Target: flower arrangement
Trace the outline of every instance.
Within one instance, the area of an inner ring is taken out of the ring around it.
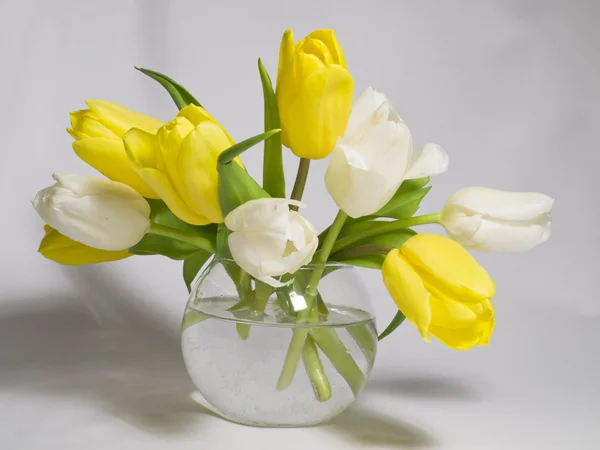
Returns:
[[[392,333],[406,318],[427,342],[432,336],[454,350],[464,350],[489,343],[494,327],[494,282],[467,250],[494,252],[527,251],[549,239],[553,199],[543,194],[506,192],[480,187],[464,188],[450,196],[440,212],[415,215],[429,188],[430,177],[447,171],[449,157],[440,145],[426,144],[413,155],[412,135],[385,95],[368,87],[353,101],[355,86],[341,46],[332,30],[316,30],[296,44],[291,29],[283,33],[275,90],[264,66],[258,61],[264,97],[264,133],[236,143],[225,129],[182,85],[155,71],[138,69],[165,87],[179,110],[168,124],[107,101],[87,100],[88,109],[72,112],[70,133],[76,155],[107,178],[100,178],[70,174],[54,174],[55,184],[40,191],[32,203],[47,226],[39,250],[45,257],[62,264],[77,265],[115,261],[135,255],[162,255],[182,262],[187,289],[210,259],[234,260],[237,268],[229,273],[239,293],[238,309],[261,315],[272,293],[293,283],[302,285],[304,307],[291,311],[279,306],[296,323],[316,323],[328,314],[318,291],[327,263],[333,261],[382,271],[383,281],[399,311],[379,339]],[[279,390],[288,387],[302,356],[319,401],[328,401],[327,383],[323,379],[315,343],[333,360],[345,351],[334,348],[335,336],[312,336],[301,328],[295,329],[277,386]],[[311,161],[326,159],[325,187],[340,209],[331,225],[319,234],[300,212],[304,205],[301,201]],[[261,141],[265,143],[262,185],[246,171],[240,156]],[[299,159],[297,178],[287,199],[281,147],[288,147]],[[425,224],[440,224],[449,235],[418,234],[413,228]],[[183,326],[204,318],[186,318]],[[241,338],[249,332],[238,326]]]

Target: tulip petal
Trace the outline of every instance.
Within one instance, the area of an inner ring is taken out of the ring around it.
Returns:
[[[391,106],[386,96],[382,93],[370,87],[367,87],[352,104],[352,110],[348,122],[347,128],[345,132],[345,136],[353,136],[361,126],[373,120],[379,110],[383,105],[388,114],[382,114],[382,116],[388,116],[391,109]]]
[[[480,251],[493,252],[521,252],[530,250],[546,241],[551,236],[551,222],[549,213],[540,216],[535,220],[524,222],[516,222],[488,220],[480,216],[480,225],[471,238],[461,241],[465,247]]]
[[[431,335],[447,346],[455,350],[464,351],[469,349],[474,346],[481,345],[483,335],[487,333],[486,328],[488,327],[483,327],[479,324],[475,324],[470,327],[454,329],[435,326],[431,326],[430,331]]]
[[[445,208],[456,207],[469,210],[483,215],[498,219],[510,221],[515,221],[532,220],[543,214],[549,213],[554,203],[554,199],[542,193],[530,192],[508,192],[482,187],[472,187],[462,189],[453,194],[446,203]]]
[[[318,238],[316,233],[314,227],[295,211],[290,211],[288,214],[289,220],[288,231],[298,230],[298,233],[288,233],[287,239],[287,243],[292,245],[294,250],[287,255],[282,252],[276,258],[268,259],[263,259],[262,268],[263,273],[267,275],[280,275],[286,273],[294,273],[302,266],[310,261],[316,250],[318,245]],[[310,238],[307,243],[306,237]]]
[[[107,128],[94,116],[90,110],[78,110],[70,113],[70,118],[72,129],[66,129],[74,138],[78,139],[84,137],[95,137],[116,138],[118,137],[112,131]]]
[[[150,206],[147,201],[129,186],[103,179],[70,174],[52,174],[57,183],[39,192],[33,201],[33,206],[45,222],[66,236],[85,245],[104,250],[120,250],[129,248],[141,240],[149,225]]]
[[[308,36],[300,42],[297,47],[297,51],[307,54],[314,55],[321,63],[326,64],[330,64],[334,63],[334,58],[331,53],[326,44],[318,39],[314,39]]]
[[[86,100],[86,104],[101,123],[119,137],[123,137],[126,132],[132,128],[137,128],[145,131],[149,133],[156,133],[163,124],[160,120],[134,111],[112,102],[97,100]]]
[[[189,207],[185,203],[175,190],[172,185],[166,173],[166,167],[159,150],[156,136],[138,129],[131,129],[123,138],[127,155],[130,161],[140,176],[160,197],[167,205],[172,212],[180,219],[188,223],[195,225],[205,225],[211,222],[204,217],[199,215]]]
[[[310,33],[307,37],[318,40],[324,43],[333,57],[333,62],[340,65],[346,69],[346,60],[344,55],[343,50],[338,41],[333,30],[327,29],[319,29],[321,30],[316,30]]]
[[[86,138],[81,140],[75,141],[72,145],[75,152],[82,160],[97,170],[112,181],[120,182],[128,185],[134,189],[144,197],[155,199],[159,198],[157,194],[145,183],[135,171],[126,155],[122,139],[96,138]]]
[[[386,204],[395,192],[394,185],[390,185],[385,176],[369,169],[365,163],[361,164],[360,157],[353,148],[339,143],[333,152],[325,175],[325,182],[327,190],[336,203],[338,207],[351,217],[356,218],[368,215],[377,211]]]
[[[472,324],[477,318],[477,314],[470,308],[466,305],[454,300],[437,298],[434,293],[430,291],[432,294],[430,303],[432,312],[432,316],[431,325],[454,329],[459,328],[464,328]]]
[[[229,139],[223,132],[221,127],[213,122],[205,121],[194,128],[183,141],[177,163],[177,171],[182,180],[190,203],[198,213],[214,223],[223,223],[223,218],[218,199],[218,184],[217,161],[219,155],[231,145]]]
[[[489,299],[481,301],[482,311],[471,325],[464,328],[449,328],[432,324],[430,331],[431,335],[449,347],[458,350],[467,350],[474,346],[478,346],[487,345],[493,332],[495,321],[493,305]]]
[[[61,264],[68,265],[83,265],[100,263],[119,260],[132,256],[127,250],[111,251],[102,250],[90,247],[73,240],[63,235],[49,225],[45,225],[44,229],[46,233],[40,244],[39,251],[46,258]]]
[[[265,223],[270,223],[280,210],[283,205],[287,211],[288,206],[296,206],[303,209],[307,206],[300,201],[280,198],[263,198],[249,201],[236,208],[225,217],[224,222],[227,228],[232,231],[240,231],[246,228],[262,228]]]
[[[290,103],[295,93],[295,87],[294,56],[296,47],[292,30],[288,28],[283,35],[280,47],[279,60],[276,84],[276,98],[279,109],[281,123],[288,123],[287,117]],[[282,126],[281,136],[282,144],[289,148],[290,145],[286,127]]]
[[[228,238],[228,245],[233,258],[240,267],[255,278],[273,287],[281,287],[285,285],[274,278],[270,276],[265,275],[262,270],[261,257],[257,250],[242,232],[232,232]]]
[[[203,122],[211,122],[219,127],[221,130],[229,140],[229,146],[233,145],[235,142],[228,133],[225,129],[208,111],[201,107],[191,104],[180,110],[176,117],[176,118],[181,117],[185,118],[191,122],[194,127],[198,125]]]
[[[446,293],[447,297],[460,299],[466,302],[472,302],[492,298],[495,293],[495,284],[489,275],[461,245],[454,241],[445,237],[431,234],[417,234],[404,243],[400,250],[423,279],[429,284]]]
[[[429,342],[429,330],[432,318],[432,312],[430,306],[430,294],[425,288],[419,275],[414,269],[409,261],[395,248],[387,256],[382,267],[382,271],[383,281],[399,309],[419,331],[423,339]]]
[[[422,149],[408,170],[405,176],[406,179],[415,179],[440,174],[446,172],[448,169],[449,159],[447,154],[442,147],[436,144],[428,143]]]
[[[287,134],[288,145],[296,155],[304,158],[319,159],[326,157],[333,149],[337,141],[344,133],[350,113],[353,89],[353,79],[345,69],[337,65],[330,65],[318,69],[305,79],[287,109],[282,108],[282,128],[286,130]],[[305,66],[310,60],[310,55],[306,55],[304,61]],[[290,125],[290,118],[294,118],[294,123]]]

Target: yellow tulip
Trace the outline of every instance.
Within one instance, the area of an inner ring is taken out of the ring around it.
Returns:
[[[193,105],[189,105],[180,111],[172,121],[160,128],[156,134],[135,128],[127,132],[124,137],[126,153],[138,174],[160,197],[177,217],[190,224],[199,225],[224,222],[219,205],[217,187],[218,176],[217,171],[217,158],[222,151],[234,144],[233,140],[220,124],[203,108]]]
[[[148,116],[133,111],[111,102],[96,100],[86,100],[89,109],[70,113],[71,125],[67,130],[74,139],[73,146],[74,151],[82,160],[96,169],[109,179],[129,185],[144,197],[158,199],[158,195],[145,183],[135,171],[128,159],[123,144],[122,138],[128,130],[135,127],[154,134],[164,123]]]
[[[345,132],[351,109],[354,85],[353,80],[346,68],[346,63],[343,51],[332,30],[318,30],[311,33],[296,45],[292,30],[288,29],[283,36],[280,49],[276,91],[276,96],[280,114],[282,143],[291,149],[293,153],[302,158],[319,159],[327,157],[333,149],[337,141]]]
[[[40,244],[39,251],[43,256],[53,261],[66,265],[82,265],[99,263],[120,260],[132,256],[127,250],[111,251],[102,250],[90,247],[73,240],[63,235],[55,229],[46,224],[44,228],[46,233]]]
[[[491,299],[495,293],[495,285],[488,274],[460,244],[443,236],[424,234],[418,234],[407,240],[400,249],[392,250],[387,256],[382,267],[383,280],[399,309],[419,331],[424,340],[429,341],[429,334],[438,339],[451,348],[458,350],[466,350],[473,346],[484,345],[488,343],[494,327],[494,311]]]

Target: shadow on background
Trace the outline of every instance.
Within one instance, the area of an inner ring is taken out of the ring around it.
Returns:
[[[351,442],[357,444],[357,448],[368,448],[372,445],[378,448],[428,448],[436,443],[435,439],[427,432],[400,419],[385,415],[363,406],[358,402],[327,424],[324,428],[337,434]]]
[[[14,311],[0,317],[0,388],[9,386],[12,391],[27,391],[41,395],[86,398],[103,410],[153,435],[180,434],[189,429],[205,426],[204,421],[216,415],[191,398],[194,387],[186,371],[181,353],[179,331],[166,325],[161,317],[144,308],[144,299],[137,297],[120,281],[101,269],[89,270],[72,271],[73,292],[90,294],[85,298],[48,299],[49,307]],[[366,408],[358,403],[318,430],[334,433],[345,439],[363,445],[381,445],[387,448],[417,448],[430,446],[434,441],[427,433],[403,421]],[[369,383],[368,390],[396,391],[405,394],[424,393],[433,387],[438,393],[444,390],[431,384],[431,380],[393,380],[379,379]]]
[[[11,316],[0,317],[0,386],[9,385],[13,391],[26,390],[48,396],[67,395],[78,397],[92,397],[94,404],[129,423],[154,434],[178,433],[191,426],[198,427],[201,418],[211,413],[200,408],[189,396],[194,387],[186,372],[180,348],[178,333],[144,311],[144,299],[132,297],[127,288],[101,270],[73,270],[74,292],[89,293],[89,298],[77,298],[58,306],[13,312]]]
[[[433,376],[429,374],[416,374],[408,376],[399,376],[379,378],[372,378],[365,388],[365,392],[382,392],[388,395],[396,395],[404,397],[409,397],[440,400],[456,400],[473,401],[481,399],[480,391],[474,389],[460,381],[455,379],[442,376]]]

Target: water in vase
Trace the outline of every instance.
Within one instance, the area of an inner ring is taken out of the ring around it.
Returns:
[[[352,403],[362,387],[359,378],[367,379],[373,364],[377,340],[373,315],[358,309],[331,306],[326,320],[309,327],[296,323],[271,304],[258,321],[246,311],[232,312],[226,311],[237,303],[237,299],[217,298],[212,301],[205,299],[193,310],[202,314],[202,319],[184,329],[182,336],[182,349],[188,371],[195,385],[210,405],[222,415],[235,421],[249,424],[267,426],[288,425],[308,425],[321,422],[335,416]],[[303,329],[315,342],[330,389],[331,396],[325,402],[317,398],[302,359],[288,387],[279,391],[276,387],[294,330]]]

